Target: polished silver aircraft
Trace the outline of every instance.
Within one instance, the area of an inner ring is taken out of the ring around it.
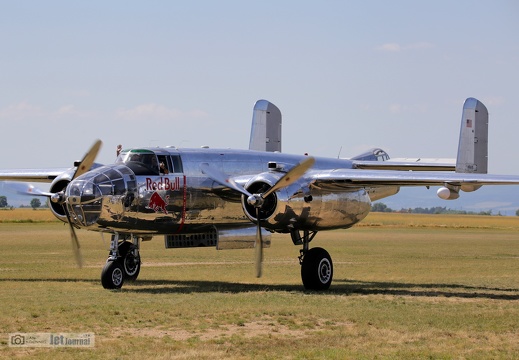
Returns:
[[[69,224],[77,261],[81,266],[81,256],[75,229],[85,229],[112,234],[109,256],[101,274],[102,285],[106,288],[120,288],[125,280],[136,280],[141,267],[140,247],[142,242],[150,240],[155,236],[163,236],[166,248],[211,246],[217,249],[256,248],[256,275],[261,276],[263,247],[269,246],[271,233],[286,233],[294,244],[301,247],[299,258],[303,285],[308,289],[321,290],[329,288],[333,275],[332,259],[322,247],[309,247],[319,231],[350,228],[368,215],[372,201],[396,194],[401,186],[441,186],[437,193],[440,198],[450,200],[458,198],[460,191],[472,192],[484,185],[519,185],[519,176],[487,175],[488,115],[486,107],[478,100],[469,97],[463,105],[458,152],[455,161],[393,160],[381,149],[374,149],[350,159],[326,158],[281,153],[281,113],[276,106],[265,100],[258,101],[254,108],[249,150],[211,149],[207,148],[189,149],[171,147],[119,149],[115,163],[103,166],[94,162],[102,142],[97,141],[82,160],[69,169],[24,169],[0,171],[0,180],[10,181],[22,193],[48,197],[51,210],[58,219]],[[47,193],[32,186],[13,182],[50,182],[50,189]]]

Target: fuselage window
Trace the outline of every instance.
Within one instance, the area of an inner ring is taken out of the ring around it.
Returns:
[[[178,155],[171,155],[170,158],[172,165],[173,172],[178,173],[183,173],[183,168],[180,156]]]

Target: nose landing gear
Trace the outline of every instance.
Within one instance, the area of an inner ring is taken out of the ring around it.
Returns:
[[[101,280],[102,284],[105,289],[120,289],[125,281],[135,281],[139,275],[141,264],[139,249],[139,240],[137,237],[127,235],[119,242],[119,234],[112,235],[110,254],[104,267],[101,274]],[[126,241],[131,238],[133,241]]]

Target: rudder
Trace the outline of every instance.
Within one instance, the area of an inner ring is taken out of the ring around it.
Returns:
[[[249,146],[249,150],[277,152],[281,152],[281,128],[282,118],[280,110],[272,103],[266,100],[258,100],[254,106]]]
[[[474,98],[467,98],[464,104],[461,124],[458,151],[456,165],[456,172],[461,173],[487,173],[488,167],[488,111],[484,104]]]

